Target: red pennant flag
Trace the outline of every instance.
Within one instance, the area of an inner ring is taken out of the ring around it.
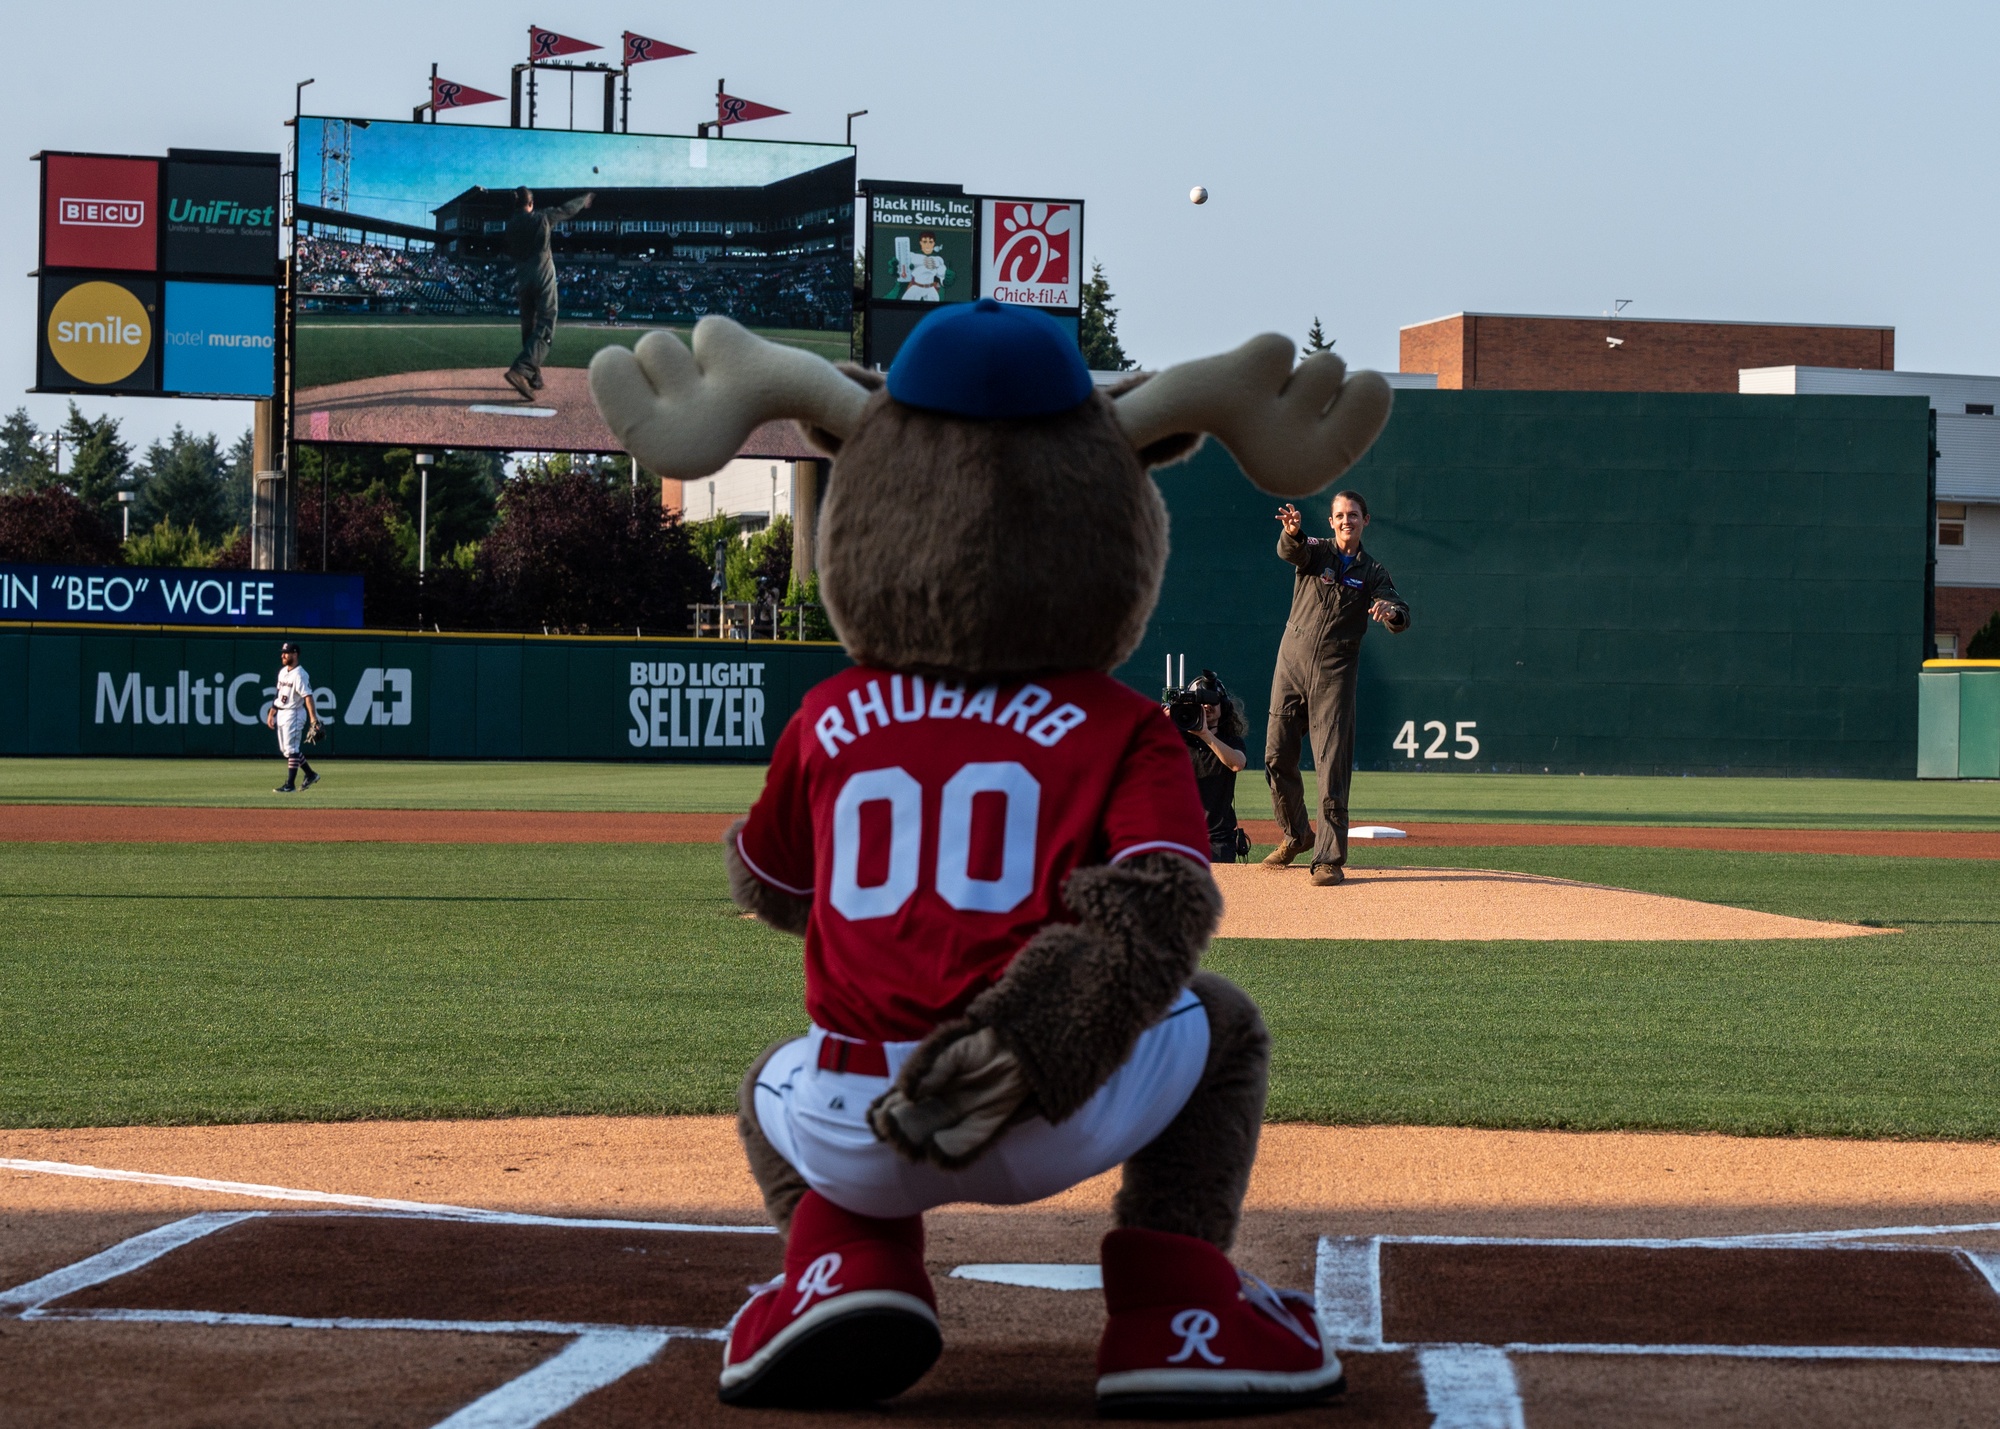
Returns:
[[[788,111],[721,93],[717,93],[718,125],[726,125],[785,115]]]
[[[437,111],[499,101],[502,96],[440,78],[434,77],[432,81],[433,88],[432,109]]]
[[[528,58],[531,62],[600,49],[601,46],[546,30],[531,24],[529,28],[530,49]]]
[[[694,51],[649,38],[628,31],[623,33],[623,64],[628,66],[648,61],[690,55]]]

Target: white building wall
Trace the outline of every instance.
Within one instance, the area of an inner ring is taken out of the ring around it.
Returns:
[[[2000,505],[1968,505],[1966,509],[1965,544],[1959,547],[1937,546],[1936,583],[1940,586],[2000,587]]]
[[[1791,366],[1739,370],[1739,393],[1779,395],[1925,395],[1940,414],[1964,414],[1967,404],[2000,404],[2000,376]]]
[[[792,517],[797,483],[796,463],[763,459],[734,459],[711,477],[686,482],[683,487],[683,519],[700,522],[720,513],[738,517],[744,526],[760,528],[774,516]]]

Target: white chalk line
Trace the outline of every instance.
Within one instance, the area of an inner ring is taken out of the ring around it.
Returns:
[[[700,1233],[774,1235],[776,1229],[766,1226],[639,1221],[622,1219],[548,1216],[427,1202],[316,1191],[272,1185],[98,1167],[84,1164],[0,1158],[0,1170],[165,1186],[221,1194],[369,1210],[393,1211],[431,1218],[498,1224]]]
[[[1417,1360],[1434,1429],[1525,1429],[1524,1411],[1513,1366],[1505,1352],[1491,1346],[1435,1346],[1418,1351]]]
[[[88,1321],[118,1323],[161,1323],[270,1328],[359,1331],[403,1331],[433,1333],[522,1334],[561,1336],[626,1332],[658,1335],[670,1339],[722,1340],[724,1330],[687,1327],[534,1320],[455,1320],[405,1317],[309,1316],[200,1310],[36,1307],[20,1313],[23,1321]]]
[[[13,1309],[22,1321],[80,1321],[122,1323],[164,1323],[319,1330],[538,1334],[571,1337],[560,1352],[448,1416],[436,1429],[532,1429],[655,1358],[663,1346],[676,1339],[720,1341],[727,1330],[526,1320],[486,1321],[380,1317],[312,1317],[190,1310],[132,1309],[45,1309],[48,1302],[112,1280],[208,1235],[247,1220],[271,1217],[272,1211],[201,1212],[128,1239],[79,1261],[0,1294],[0,1309]],[[405,1202],[390,1207],[392,1216],[491,1222],[495,1214],[443,1215],[468,1209]],[[716,1229],[647,1223],[574,1221],[559,1218],[505,1216],[507,1224],[608,1225],[632,1229]],[[256,1188],[287,1193],[276,1199],[320,1196],[281,1188]],[[340,1197],[337,1203],[348,1207],[378,1198]],[[112,1174],[119,1180],[146,1173]],[[42,1170],[45,1166],[27,1162],[25,1169]],[[195,1178],[171,1178],[179,1184]]]
[[[1748,1234],[1732,1236],[1670,1238],[1650,1237],[1526,1237],[1425,1234],[1388,1234],[1378,1238],[1382,1243],[1459,1246],[1514,1246],[1580,1248],[1690,1249],[1798,1249],[1853,1250],[1877,1252],[1904,1251],[1935,1253],[1954,1251],[1958,1247],[1871,1243],[1873,1238],[2000,1230],[2000,1224],[1956,1227],[1914,1228],[1886,1228],[1849,1231]]]
[[[115,1279],[191,1242],[242,1221],[265,1214],[254,1211],[200,1213],[124,1240],[92,1256],[0,1293],[0,1310],[16,1310],[26,1314],[42,1304]]]
[[[581,1335],[553,1357],[444,1418],[434,1429],[531,1429],[566,1410],[586,1396],[653,1360],[672,1337],[665,1333],[624,1330],[595,1330]]]

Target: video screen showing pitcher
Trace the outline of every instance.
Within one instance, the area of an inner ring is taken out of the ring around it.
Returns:
[[[687,335],[704,316],[728,316],[767,339],[840,360],[852,349],[855,151],[839,145],[301,116],[291,286],[294,307],[293,434],[299,442],[425,448],[615,452],[621,449],[589,398],[587,366],[600,349],[632,346],[651,328]],[[948,232],[940,221],[912,223],[906,228]]]
[[[521,350],[503,376],[525,401],[534,402],[536,393],[545,386],[541,368],[553,340],[559,305],[558,281],[551,243],[552,228],[591,207],[596,195],[588,191],[560,204],[538,210],[533,190],[521,185],[514,190],[516,212],[505,228],[505,249],[515,265],[522,338]]]

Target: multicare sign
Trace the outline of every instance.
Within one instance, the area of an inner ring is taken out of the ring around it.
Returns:
[[[166,158],[44,153],[37,391],[270,399],[277,385],[277,155],[170,150]]]

